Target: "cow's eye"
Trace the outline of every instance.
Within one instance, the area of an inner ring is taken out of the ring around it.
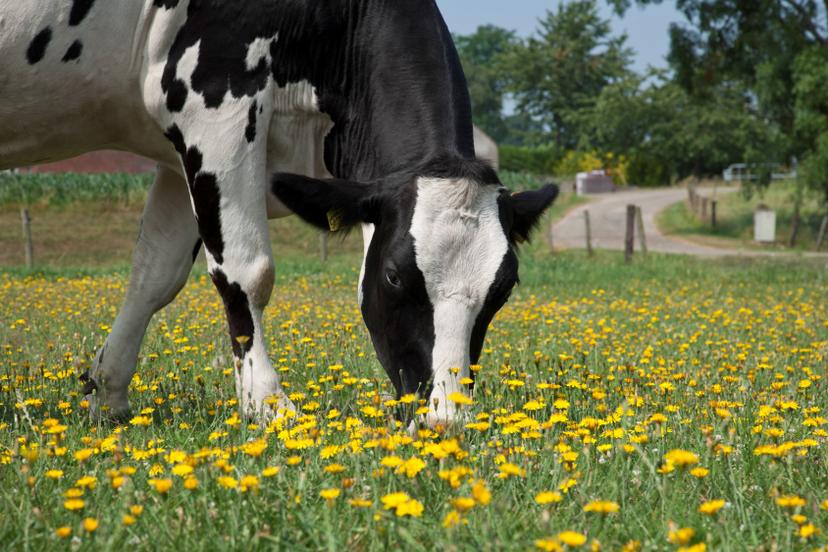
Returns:
[[[385,276],[387,283],[391,286],[395,288],[401,287],[402,283],[398,275],[395,271],[391,270],[387,270]]]

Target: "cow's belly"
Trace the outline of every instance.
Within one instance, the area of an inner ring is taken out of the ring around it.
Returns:
[[[268,134],[267,174],[272,175],[278,172],[289,172],[319,178],[328,178],[330,175],[324,163],[324,141],[333,124],[330,118],[318,110],[318,105],[313,88],[308,83],[298,83],[282,88],[275,88],[273,111]],[[267,193],[268,218],[279,218],[293,214],[271,193]],[[269,181],[264,184],[269,186]]]
[[[96,149],[109,148],[135,150],[148,143],[147,153],[151,153],[153,137],[160,135],[143,109],[137,84],[137,65],[141,63],[134,54],[134,44],[140,40],[142,15],[146,6],[145,2],[94,2],[84,17],[70,26],[73,3],[68,0],[28,0],[24,2],[3,2],[0,6],[0,169],[61,159]]]

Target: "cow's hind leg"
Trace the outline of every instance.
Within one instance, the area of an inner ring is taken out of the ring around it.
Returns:
[[[86,379],[85,389],[92,415],[121,420],[129,415],[127,389],[135,372],[140,347],[148,325],[154,313],[172,301],[185,284],[200,244],[197,225],[193,214],[186,182],[180,174],[159,166],[155,181],[148,195],[134,252],[131,277],[125,300],[108,337]]]

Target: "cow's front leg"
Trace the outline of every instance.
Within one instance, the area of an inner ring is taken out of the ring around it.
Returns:
[[[242,412],[249,416],[265,420],[295,409],[281,388],[279,377],[267,354],[262,312],[269,301],[274,282],[274,268],[267,222],[265,175],[265,144],[243,140],[235,143],[218,140],[221,131],[189,130],[173,126],[166,133],[181,155],[188,180],[200,235],[205,245],[209,273],[224,303],[233,353],[237,391]]]

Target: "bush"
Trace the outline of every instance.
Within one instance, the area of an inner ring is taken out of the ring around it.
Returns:
[[[502,183],[509,189],[513,191],[519,191],[541,189],[547,182],[530,173],[509,171],[500,170],[498,174]]]
[[[627,168],[627,180],[630,184],[638,186],[663,186],[671,183],[671,175],[668,166],[653,157],[642,154],[636,154],[629,160]]]
[[[500,167],[501,171],[526,172],[541,175],[548,175],[555,174],[555,169],[563,153],[555,146],[550,144],[541,146],[521,146],[501,145],[499,149]]]

